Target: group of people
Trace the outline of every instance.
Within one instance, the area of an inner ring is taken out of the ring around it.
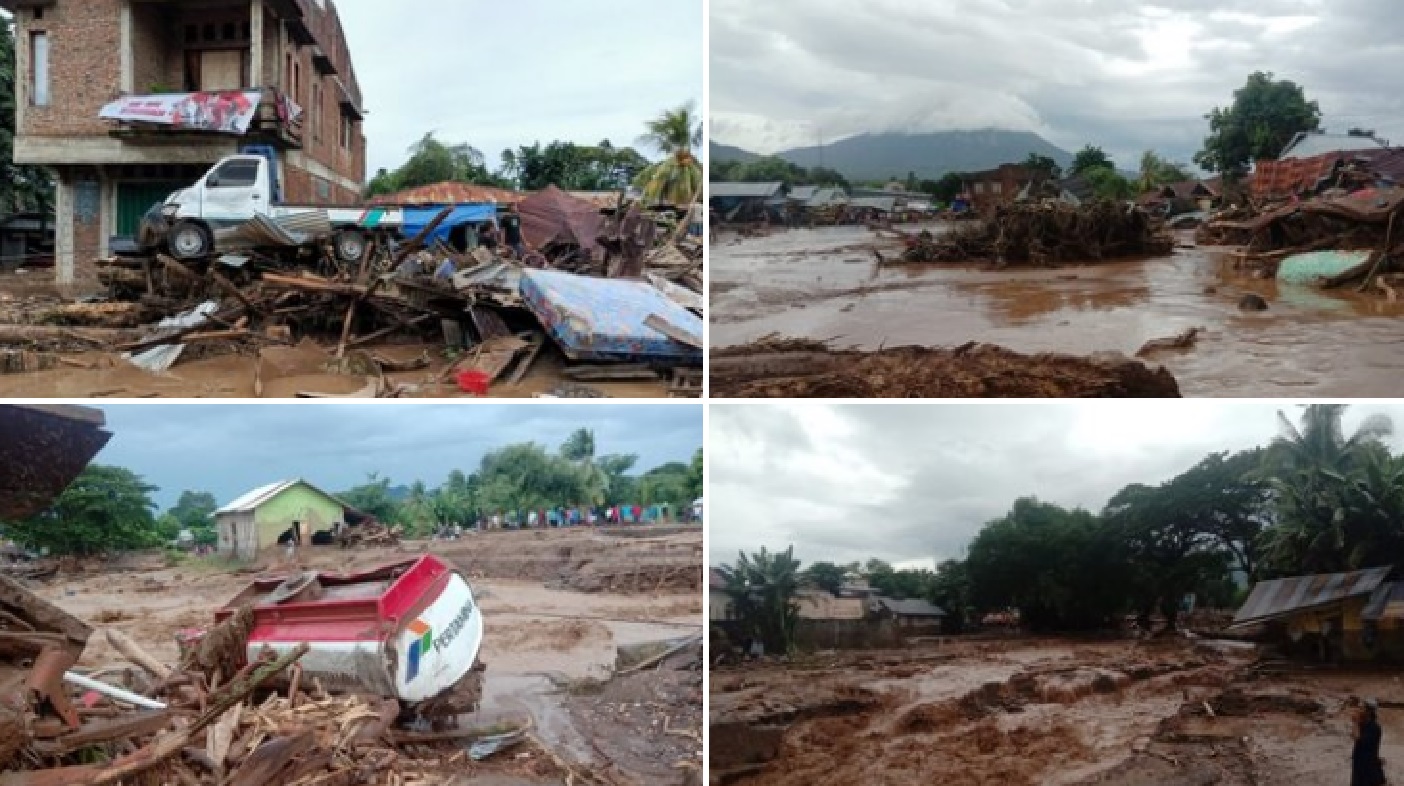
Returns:
[[[586,526],[639,525],[670,523],[693,523],[697,514],[690,506],[677,511],[667,503],[650,505],[628,504],[604,506],[560,506],[519,511],[515,510],[483,513],[474,518],[475,527],[480,530],[525,528],[530,529]]]

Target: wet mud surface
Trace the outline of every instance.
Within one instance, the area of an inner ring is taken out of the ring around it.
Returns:
[[[712,784],[906,783],[1130,786],[1212,784],[1283,784],[1287,786],[1348,782],[1351,741],[1347,699],[1353,695],[1376,696],[1386,703],[1404,690],[1396,674],[1357,674],[1337,679],[1312,673],[1265,678],[1252,675],[1249,657],[1205,649],[1183,641],[1078,643],[1038,640],[975,643],[955,641],[937,649],[820,655],[786,664],[751,664],[714,673],[710,689],[711,779]],[[1404,746],[1399,734],[1404,713],[1386,708],[1384,759],[1397,762]]]
[[[488,665],[481,709],[459,720],[474,727],[531,720],[535,737],[556,756],[612,784],[688,784],[700,779],[702,686],[701,670],[662,669],[610,680],[618,647],[696,635],[701,631],[701,593],[670,590],[626,594],[547,587],[539,579],[495,577],[467,568],[486,623],[481,659]],[[158,557],[149,563],[66,574],[33,586],[39,594],[98,628],[79,664],[99,669],[124,662],[110,646],[99,629],[110,626],[125,631],[161,660],[177,661],[176,632],[209,625],[214,611],[243,588],[255,572],[237,572],[217,563],[192,562],[165,568]],[[304,549],[299,560],[305,567],[352,571],[406,558],[427,548],[454,560],[449,544],[407,543],[399,549]],[[505,757],[503,770],[482,783],[555,784],[555,780],[520,780],[520,765]],[[511,550],[510,542],[533,533],[500,533],[494,550]],[[554,532],[557,547],[569,548],[580,535]],[[701,534],[678,536],[695,540],[700,553]],[[590,541],[595,533],[580,533]]]
[[[832,342],[835,347],[869,350],[907,345],[952,348],[971,342],[995,344],[1020,353],[1055,353],[1085,356],[1114,351],[1131,358],[1145,343],[1203,327],[1194,347],[1157,353],[1150,361],[1169,369],[1185,396],[1393,396],[1394,379],[1404,366],[1404,304],[1347,289],[1324,292],[1308,287],[1281,286],[1236,269],[1224,248],[1180,248],[1166,258],[1055,267],[991,270],[973,266],[878,266],[874,249],[892,257],[901,247],[857,226],[788,231],[746,241],[727,234],[711,247],[711,346],[726,347],[750,343],[771,335]],[[1247,293],[1262,296],[1270,308],[1261,312],[1240,311],[1239,302]]]

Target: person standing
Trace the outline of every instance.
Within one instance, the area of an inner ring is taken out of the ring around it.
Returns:
[[[521,217],[518,213],[515,205],[509,205],[501,219],[501,227],[505,245],[513,250],[519,259],[526,259],[526,247],[523,241]]]
[[[478,231],[478,236],[479,246],[485,248],[489,251],[495,253],[499,244],[497,227],[493,221],[489,220],[480,225]]]
[[[1364,702],[1357,712],[1354,746],[1352,751],[1351,786],[1385,786],[1386,780],[1380,755],[1382,732],[1378,720],[1378,701],[1371,699]]]

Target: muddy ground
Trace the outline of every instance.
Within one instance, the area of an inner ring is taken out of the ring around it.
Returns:
[[[130,365],[116,353],[102,350],[78,339],[48,353],[44,370],[6,374],[0,366],[0,398],[259,398],[258,381],[262,383],[261,398],[294,398],[300,393],[348,395],[366,388],[366,376],[328,372],[337,341],[325,346],[310,342],[294,346],[271,346],[265,350],[262,364],[252,350],[227,344],[192,347],[177,365],[164,374],[152,374]],[[563,373],[568,362],[553,344],[549,344],[517,385],[505,377],[489,389],[492,398],[533,398],[541,395],[595,393],[608,398],[667,398],[667,382],[568,382]],[[453,364],[442,343],[401,337],[363,348],[364,353],[400,364],[425,358],[429,365],[414,371],[385,374],[386,387],[399,390],[398,398],[454,398],[467,397],[445,373]],[[36,316],[79,293],[58,289],[47,282],[49,271],[36,271],[21,275],[0,273],[0,324],[32,324]],[[0,350],[22,348],[0,345]]]
[[[998,345],[1020,353],[1055,353],[1085,356],[1112,351],[1131,357],[1146,343],[1197,327],[1205,328],[1193,348],[1158,353],[1148,361],[1168,368],[1185,396],[1393,396],[1395,378],[1404,365],[1399,329],[1404,303],[1356,293],[1349,287],[1324,293],[1309,287],[1282,286],[1235,269],[1224,248],[1180,248],[1169,257],[1042,269],[990,270],[974,266],[877,266],[873,250],[894,257],[900,248],[859,226],[789,231],[747,241],[727,234],[710,248],[712,347],[739,346],[773,334],[868,350],[909,345],[950,348],[972,342]],[[1239,300],[1249,293],[1263,296],[1270,308],[1263,312],[1240,311]]]
[[[1275,784],[1301,786],[1348,782],[1351,744],[1348,698],[1373,695],[1389,708],[1404,700],[1401,673],[1257,674],[1252,654],[1178,640],[1146,643],[1127,641],[1087,642],[1023,639],[975,643],[952,639],[939,646],[888,652],[821,654],[792,662],[733,667],[712,673],[709,712],[712,783],[763,786],[836,783],[894,784],[939,783],[948,786],[1033,785],[1174,786]],[[1387,708],[1381,711],[1387,772],[1396,780],[1404,773],[1404,710]]]
[[[482,708],[460,721],[476,727],[531,719],[536,737],[552,754],[613,784],[682,784],[700,782],[701,758],[702,675],[700,669],[663,668],[610,679],[618,647],[698,635],[701,630],[702,594],[668,588],[613,591],[571,589],[559,579],[590,570],[590,555],[628,554],[646,572],[668,572],[673,553],[696,553],[696,573],[701,574],[701,533],[696,531],[659,538],[613,538],[593,532],[504,533],[480,536],[446,544],[408,543],[399,548],[344,551],[334,548],[304,550],[299,562],[310,568],[352,570],[404,559],[428,549],[455,561],[469,574],[485,618],[485,642],[480,658],[488,665]],[[286,568],[273,556],[266,563],[239,571],[216,561],[190,560],[176,567],[161,567],[159,558],[83,574],[64,574],[34,587],[43,596],[93,625],[96,630],[79,665],[100,669],[123,662],[99,631],[105,627],[121,629],[168,663],[177,661],[176,631],[208,625],[216,608],[234,596],[260,568]],[[544,751],[529,748],[472,765],[474,781],[509,786],[543,786],[565,782]],[[475,552],[504,555],[520,548],[528,550],[547,542],[563,557],[549,581],[516,572],[522,563],[473,558]],[[666,566],[654,571],[654,553]]]

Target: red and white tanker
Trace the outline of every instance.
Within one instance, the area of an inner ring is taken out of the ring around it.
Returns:
[[[478,701],[482,667],[477,663],[483,636],[483,617],[465,577],[433,554],[359,573],[304,572],[290,576],[256,580],[215,614],[221,622],[246,605],[253,609],[253,628],[248,638],[247,655],[251,660],[266,648],[282,653],[306,641],[311,649],[299,660],[305,679],[316,677],[327,690],[367,693],[396,698],[409,707],[453,695],[469,701],[454,703],[461,709]]]

